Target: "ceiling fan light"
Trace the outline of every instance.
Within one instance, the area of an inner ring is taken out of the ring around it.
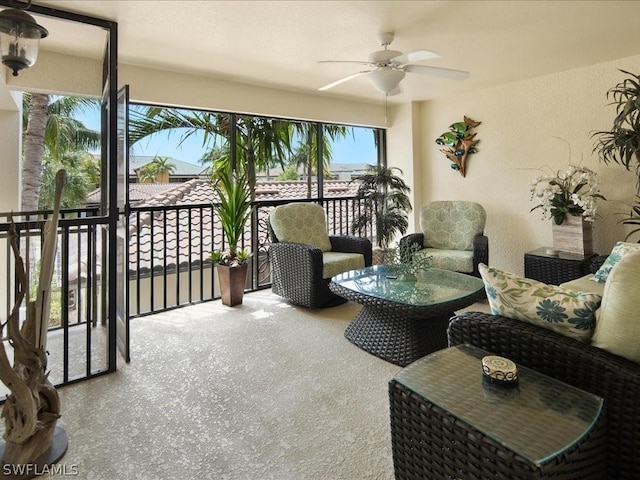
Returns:
[[[376,89],[385,94],[388,94],[396,88],[405,75],[405,71],[385,67],[373,71],[368,74],[368,77]]]

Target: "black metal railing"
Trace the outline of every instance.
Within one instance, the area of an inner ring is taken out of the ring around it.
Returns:
[[[129,309],[131,318],[152,314],[219,298],[219,285],[209,255],[212,250],[225,248],[221,225],[210,204],[131,207],[129,218]],[[56,264],[52,288],[52,302],[47,349],[49,353],[49,367],[54,385],[63,385],[108,372],[108,316],[106,312],[106,284],[102,276],[106,249],[103,244],[107,218],[99,216],[98,209],[63,210],[59,219]],[[323,205],[327,214],[329,234],[348,235],[355,215],[363,205],[352,196],[320,199],[254,201],[250,222],[241,240],[241,246],[252,253],[246,292],[271,287],[267,217],[277,205],[294,202],[315,202]],[[24,212],[13,216],[20,254],[24,262],[27,275],[28,289],[34,294],[37,283],[46,221],[52,212]],[[4,248],[6,255],[0,255],[0,287],[5,294],[0,296],[0,308],[5,322],[14,307],[18,288],[13,254],[8,238],[10,213],[0,213],[0,248]],[[20,309],[22,321],[26,316],[26,303]],[[4,337],[5,349],[11,347]],[[373,232],[365,232],[370,239]]]
[[[75,209],[62,211],[59,218],[56,263],[51,288],[51,304],[47,350],[49,354],[48,368],[51,372],[50,378],[56,386],[103,373],[108,369],[106,350],[106,319],[101,307],[101,298],[105,293],[101,278],[101,236],[99,232],[106,220],[98,215],[98,209]],[[27,295],[19,310],[20,322],[26,320],[27,302],[34,300],[39,278],[40,262],[46,221],[51,214],[50,210],[36,212],[0,213],[0,248],[4,249],[5,255],[0,257],[3,274],[0,278],[0,286],[7,294],[0,296],[0,311],[6,321],[15,305],[18,289],[15,258],[9,240],[10,221],[14,221],[18,250],[24,263]],[[3,338],[5,348],[11,348],[7,341]]]
[[[224,239],[221,226],[211,204],[180,205],[144,207],[130,207],[129,239],[130,317],[134,317],[156,313],[188,305],[220,298],[219,285],[209,255],[212,250],[225,248]],[[294,202],[317,202],[323,205],[327,214],[329,234],[348,235],[355,215],[363,205],[353,197],[333,197],[321,200],[313,199],[256,201],[253,205],[251,219],[241,240],[241,247],[252,253],[246,291],[253,291],[270,287],[269,241],[267,224],[269,213],[278,205]]]

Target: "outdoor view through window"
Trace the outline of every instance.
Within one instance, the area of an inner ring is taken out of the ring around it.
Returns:
[[[209,168],[215,161],[229,161],[229,145],[231,114],[146,106],[132,103],[129,113],[130,117],[129,183],[134,184],[154,185],[154,187],[130,186],[130,200],[133,205],[145,197],[144,188],[151,195],[175,187],[174,183],[182,183],[195,178],[206,179]],[[317,123],[293,121],[256,116],[236,115],[236,161],[255,164],[256,198],[318,198]],[[351,196],[358,185],[348,183],[353,178],[378,162],[377,130],[373,128],[326,124],[321,124],[323,160],[322,164],[323,196]],[[99,155],[96,143],[83,149],[83,145],[73,146],[83,151],[74,153],[74,160],[65,157],[54,160],[45,156],[43,163],[43,184],[40,207],[47,208],[51,195],[48,180],[61,165],[65,166],[76,190],[72,195],[67,187],[68,207],[80,207],[83,199],[96,204],[100,202]],[[100,132],[100,117],[98,103],[81,103],[70,115],[82,131]],[[78,155],[84,158],[80,163],[77,159]]]
[[[323,199],[329,234],[353,234],[354,215],[363,209],[363,201],[355,198],[359,182],[350,182],[384,157],[378,146],[384,143],[383,131],[371,128],[196,110],[189,110],[134,104],[129,109],[129,216],[119,215],[123,252],[119,273],[129,280],[128,313],[131,318],[219,297],[211,255],[214,251],[227,249],[229,242],[214,206],[220,199],[211,184],[210,167],[228,164],[245,170],[251,180],[252,213],[237,246],[250,255],[248,291],[271,286],[268,217],[273,208],[286,202]],[[63,216],[52,291],[51,326],[95,324],[107,314],[100,309],[105,292],[105,269],[114,254],[114,246],[107,244],[102,216],[115,213],[104,209],[105,197],[101,145],[100,107],[98,100],[33,93],[24,95],[24,114],[21,201],[22,218],[41,220],[53,206],[54,174],[63,167],[68,173],[62,199]],[[29,222],[24,222],[21,248],[31,271],[36,272],[41,245]],[[44,149],[37,149],[32,137],[38,125],[41,129],[37,138],[44,138]],[[356,233],[373,239],[375,232],[370,228]]]

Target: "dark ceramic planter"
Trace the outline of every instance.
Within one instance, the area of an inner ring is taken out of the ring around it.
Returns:
[[[243,265],[229,266],[217,265],[218,275],[220,286],[222,304],[229,306],[234,306],[242,304],[248,266],[248,264],[241,264]]]

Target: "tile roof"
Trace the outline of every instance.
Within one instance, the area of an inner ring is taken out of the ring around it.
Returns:
[[[169,161],[175,165],[175,170],[171,175],[186,176],[184,175],[191,176],[203,175],[206,173],[207,167],[176,159],[172,157],[167,157]],[[152,162],[155,156],[142,156],[130,155],[129,160],[129,175],[135,176],[139,168]]]
[[[129,270],[147,273],[152,269],[155,271],[174,270],[176,266],[199,265],[207,259],[211,250],[222,248],[223,237],[219,223],[212,221],[212,211],[211,202],[216,198],[209,182],[204,179],[194,179],[178,184],[168,184],[175,186],[145,199],[134,208],[130,218],[129,232],[130,242]],[[271,182],[259,182],[256,188],[256,201],[303,199],[307,197],[307,185],[305,181],[275,181]],[[354,196],[358,185],[343,181],[325,181],[325,197],[330,198]],[[261,207],[258,212],[258,229],[262,244],[266,241],[266,222],[271,208]],[[244,237],[249,248],[252,227],[248,225]],[[336,230],[348,231],[348,224],[332,227]],[[158,207],[159,205],[167,208],[162,210],[144,210],[144,207]],[[316,195],[317,185],[312,188],[312,195]],[[344,213],[337,218],[349,218]],[[339,209],[347,209],[345,205]]]

